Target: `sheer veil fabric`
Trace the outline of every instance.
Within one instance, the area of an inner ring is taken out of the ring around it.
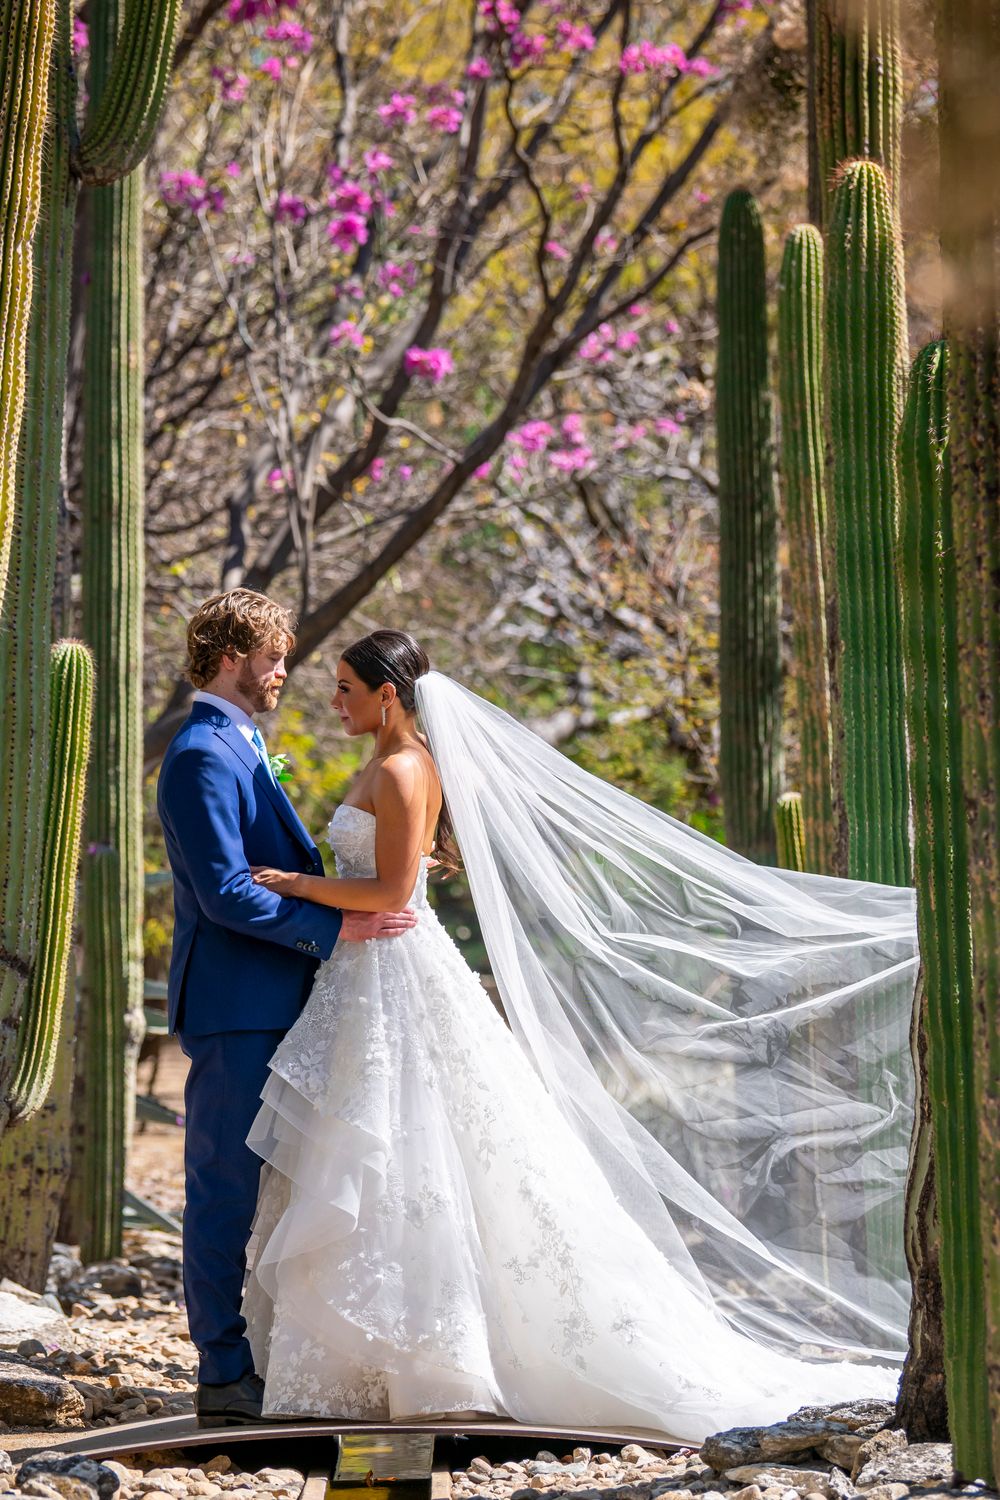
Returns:
[[[909,1030],[918,959],[913,890],[763,868],[582,770],[508,715],[438,672],[417,681],[418,710],[436,760],[507,1021],[559,1111],[596,1163],[616,1198],[698,1296],[759,1344],[798,1359],[897,1362],[905,1352],[909,1287],[903,1252],[902,1211],[913,1093]]]

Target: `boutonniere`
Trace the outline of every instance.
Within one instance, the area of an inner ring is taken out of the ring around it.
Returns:
[[[269,756],[270,767],[275,780],[280,783],[290,782],[292,778],[292,772],[290,768],[290,756],[285,753],[280,753]]]

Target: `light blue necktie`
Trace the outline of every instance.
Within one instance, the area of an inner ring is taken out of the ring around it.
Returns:
[[[251,738],[252,743],[271,783],[277,786],[264,741],[257,726],[255,724]]]

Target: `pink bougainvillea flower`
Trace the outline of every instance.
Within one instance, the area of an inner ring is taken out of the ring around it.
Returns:
[[[576,201],[584,201],[591,196],[593,189],[592,183],[588,180],[584,180],[575,186],[573,196]]]
[[[645,304],[635,303],[628,307],[628,315],[635,318],[645,315],[648,310]]]
[[[557,24],[557,37],[560,50],[569,52],[592,51],[597,43],[592,31],[589,26],[564,19],[560,19]]]
[[[262,61],[259,65],[259,71],[269,76],[276,81],[280,79],[283,69],[282,59],[276,56],[269,56]]]
[[[479,56],[472,59],[465,70],[468,77],[476,79],[490,79],[494,75],[490,62],[484,56]]]
[[[694,195],[696,200],[699,204],[708,204],[711,200],[710,195],[702,190],[697,190]]]
[[[618,249],[618,241],[615,235],[606,230],[601,230],[595,238],[594,245],[595,250],[599,253],[607,253],[612,254]]]
[[[406,373],[412,376],[424,378],[436,383],[454,370],[454,363],[451,353],[443,348],[423,349],[417,346],[412,346],[405,351],[404,362]]]
[[[221,189],[208,189],[204,178],[190,170],[178,171],[166,171],[160,174],[160,190],[163,201],[170,206],[186,208],[196,213],[204,210],[220,214],[225,208],[225,198]]]
[[[289,9],[295,9],[297,0],[230,0],[227,14],[230,21],[236,22],[241,21],[252,22],[259,17],[266,17],[275,15],[283,3]]]
[[[311,50],[314,40],[313,34],[299,22],[291,19],[283,19],[276,24],[269,26],[265,29],[265,37],[272,41],[290,43],[294,50],[300,53],[307,53]]]
[[[570,258],[570,252],[559,242],[555,240],[547,240],[544,245],[545,252],[556,260],[565,261]]]
[[[681,427],[673,418],[667,417],[657,418],[654,424],[655,429],[658,433],[666,435],[676,435],[681,431]]]
[[[491,466],[490,460],[479,465],[473,472],[472,477],[478,481],[483,481],[489,477]]]
[[[697,76],[704,78],[717,76],[719,72],[719,68],[704,58],[695,58],[688,63],[687,71]]]
[[[440,130],[447,134],[455,134],[460,130],[463,117],[461,109],[443,105],[430,108],[426,114],[427,123],[433,128]]]
[[[373,206],[373,199],[370,193],[355,182],[343,181],[328,198],[328,206],[332,209],[367,216]]]
[[[220,96],[224,102],[237,103],[244,99],[249,89],[250,83],[249,77],[243,73],[214,66],[211,70],[211,76],[219,82]]]
[[[230,161],[224,169],[227,176],[234,180],[239,178],[242,173],[242,167],[237,161]]]
[[[367,242],[368,238],[368,230],[363,216],[349,211],[337,219],[331,220],[327,227],[327,234],[333,245],[339,250],[348,251]]]
[[[385,470],[386,462],[384,458],[376,457],[371,463],[369,471],[370,477],[373,482],[378,482],[383,478]]]
[[[626,329],[619,333],[615,342],[615,347],[621,352],[629,352],[638,346],[639,342],[639,333],[634,329]]]
[[[376,148],[366,152],[364,156],[364,163],[368,172],[373,174],[390,169],[394,166],[394,159],[390,154],[383,150]]]
[[[74,17],[72,29],[72,39],[71,43],[74,54],[78,54],[87,48],[89,44],[89,33],[87,23],[78,17]]]
[[[584,424],[582,416],[578,413],[569,413],[562,419],[561,429],[566,439],[574,445],[578,445],[582,443]]]
[[[287,191],[282,191],[272,204],[272,214],[276,222],[289,222],[300,223],[305,221],[308,216],[309,210],[306,203],[302,198]]]
[[[285,472],[279,467],[275,467],[268,472],[267,479],[267,483],[272,490],[277,493],[282,491],[286,488],[287,480]]]
[[[680,332],[680,325],[676,319],[667,319],[664,325],[665,330],[669,335],[674,336]]]
[[[391,97],[389,102],[378,107],[378,115],[385,122],[399,121],[405,124],[411,124],[417,118],[416,99],[413,95],[394,92]]]
[[[554,434],[554,429],[550,423],[544,420],[535,420],[524,424],[518,429],[513,429],[508,435],[508,440],[513,446],[521,448],[526,452],[536,452],[543,451]]]
[[[510,36],[511,63],[517,68],[542,58],[548,49],[548,39],[541,33],[528,34],[522,30],[518,30]]]
[[[363,347],[364,339],[362,332],[353,320],[345,319],[333,326],[330,331],[329,336],[330,343],[336,346],[342,343],[347,342],[359,349]]]
[[[412,466],[407,464],[401,464],[398,469],[398,475],[403,481],[407,481],[411,478],[414,471]]]
[[[640,42],[630,44],[623,49],[619,62],[620,70],[626,74],[642,74],[649,72],[686,71],[687,61],[684,51],[676,44],[671,43],[663,46],[658,46],[645,39]]]
[[[569,449],[557,450],[549,453],[548,458],[552,467],[558,471],[566,473],[577,473],[586,471],[593,464],[593,451],[588,445],[584,444]]]

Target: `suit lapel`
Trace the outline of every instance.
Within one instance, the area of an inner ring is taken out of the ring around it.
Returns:
[[[315,844],[283,789],[267,773],[254,748],[231,722],[224,724],[217,721],[214,731],[227,747],[234,752],[253,775],[255,784],[266,792],[279,816],[294,835],[311,853],[315,849]]]

